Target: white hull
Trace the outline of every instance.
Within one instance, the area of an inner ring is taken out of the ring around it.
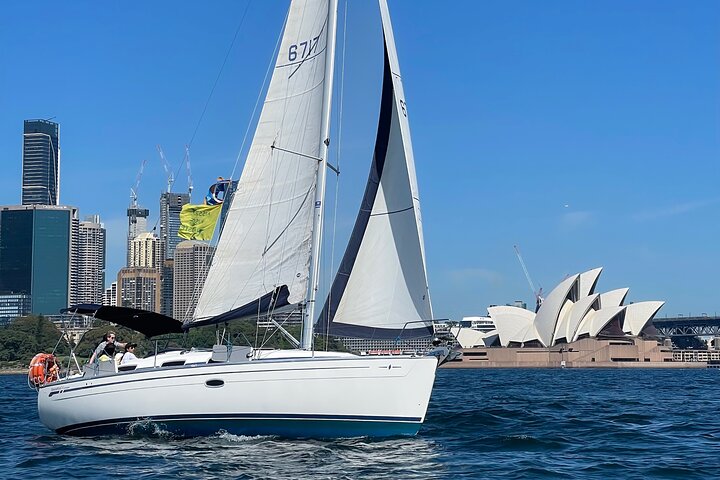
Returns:
[[[235,363],[210,363],[158,368],[150,367],[99,377],[85,376],[53,383],[39,389],[38,406],[40,419],[49,428],[59,433],[81,435],[126,432],[147,422],[158,425],[160,429],[184,435],[206,435],[221,431],[246,435],[276,435],[296,437],[320,437],[414,435],[424,420],[438,363],[434,357],[362,357],[345,354],[318,357],[272,358]]]

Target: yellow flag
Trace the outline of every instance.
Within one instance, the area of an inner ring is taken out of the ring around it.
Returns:
[[[182,207],[180,215],[181,224],[178,232],[178,236],[190,240],[211,240],[222,206],[222,204],[214,205],[195,205],[187,204]]]

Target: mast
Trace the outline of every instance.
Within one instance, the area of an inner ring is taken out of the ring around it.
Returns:
[[[323,106],[319,156],[320,160],[317,172],[316,181],[311,249],[310,280],[308,286],[307,304],[303,321],[301,348],[305,350],[312,350],[312,343],[313,326],[315,315],[315,306],[319,280],[320,255],[324,212],[324,201],[326,186],[327,160],[330,140],[329,135],[334,69],[337,22],[337,0],[328,0],[328,26],[326,48],[325,79],[323,97]]]

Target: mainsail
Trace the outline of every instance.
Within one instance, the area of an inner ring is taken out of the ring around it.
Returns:
[[[386,2],[381,0],[380,5],[384,36],[385,58],[383,86],[378,130],[372,164],[360,210],[346,251],[316,326],[317,333],[339,336],[386,339],[425,336],[433,332],[429,323],[433,319],[427,279],[418,190],[405,99],[391,24]]]
[[[308,281],[313,205],[320,144],[328,26],[328,0],[296,0],[291,4],[274,70],[255,134],[218,243],[217,249],[196,309],[194,326],[219,319],[226,320],[255,314],[273,307],[301,302],[305,299]]]

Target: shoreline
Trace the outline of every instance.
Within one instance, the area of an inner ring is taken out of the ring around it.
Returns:
[[[515,363],[507,362],[488,362],[457,361],[445,363],[438,368],[457,369],[569,369],[704,369],[708,368],[707,362],[591,362],[567,362],[564,367],[558,362]]]

